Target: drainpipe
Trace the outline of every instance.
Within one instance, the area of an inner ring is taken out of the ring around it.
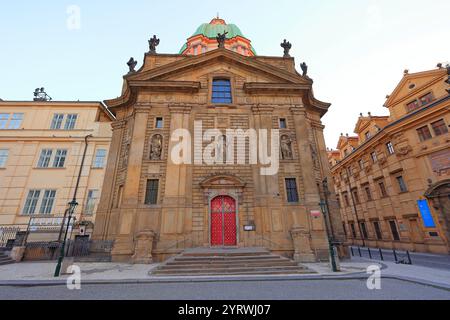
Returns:
[[[349,177],[349,182],[350,194],[352,201],[353,207],[357,221],[358,226],[360,233],[360,237],[362,241],[363,247],[365,247],[365,240],[363,235],[361,226],[357,211],[355,200],[353,196],[352,187],[350,180],[350,178]],[[357,188],[356,189],[357,191]]]

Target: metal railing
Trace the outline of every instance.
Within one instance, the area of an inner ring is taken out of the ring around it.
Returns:
[[[409,251],[401,251],[394,249],[390,250],[378,248],[361,247],[359,246],[355,247],[350,245],[350,249],[352,257],[368,258],[372,260],[393,261],[397,264],[403,264],[412,265],[411,255]]]
[[[0,227],[0,248],[5,249],[12,249],[13,246],[17,236],[17,233],[21,231],[21,228],[17,226],[12,226],[10,227]]]
[[[98,252],[109,253],[111,250],[113,245],[113,241],[80,240],[76,239],[76,240],[66,240],[65,255],[67,257],[84,257],[88,256],[92,253],[100,253]],[[58,242],[27,242],[23,260],[26,261],[32,261],[57,260],[60,251],[62,243]]]

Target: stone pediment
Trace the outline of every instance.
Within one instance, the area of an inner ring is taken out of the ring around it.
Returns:
[[[286,70],[269,63],[260,60],[256,57],[246,57],[226,49],[217,49],[198,56],[191,56],[151,68],[144,66],[136,72],[124,76],[124,84],[121,96],[115,99],[105,100],[105,104],[110,108],[126,107],[135,104],[139,90],[154,92],[166,91],[195,93],[203,88],[205,79],[213,75],[229,75],[235,77],[242,84],[245,91],[250,94],[255,93],[268,92],[269,88],[279,93],[303,95],[305,104],[315,109],[323,116],[327,111],[330,104],[317,100],[313,95],[312,86],[313,82],[309,77],[303,76],[294,70]],[[274,56],[272,59],[282,59]],[[153,58],[158,59],[157,55]]]
[[[447,73],[446,69],[438,69],[434,70],[404,75],[403,79],[400,81],[394,90],[389,96],[384,105],[385,107],[389,107],[398,103],[413,96],[422,90],[432,85],[436,82],[441,81],[442,77]]]
[[[206,67],[209,69],[215,64],[220,63],[224,63],[244,69],[253,74],[256,72],[265,75],[270,79],[279,79],[275,82],[288,83],[292,83],[303,84],[311,86],[313,82],[309,79],[301,76],[297,73],[290,72],[252,58],[246,57],[232,51],[224,49],[218,49],[202,55],[191,57],[187,59],[179,60],[159,67],[125,76],[125,80],[141,80],[168,79],[177,78],[176,74],[182,74],[193,70],[197,71]]]
[[[200,186],[205,189],[213,189],[234,188],[244,188],[246,184],[243,180],[233,175],[212,175],[200,183]]]

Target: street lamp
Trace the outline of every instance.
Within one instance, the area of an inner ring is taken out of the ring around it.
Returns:
[[[321,208],[322,212],[324,216],[325,223],[327,235],[329,246],[330,256],[332,267],[333,272],[338,272],[335,253],[334,242],[334,235],[333,228],[331,222],[331,217],[329,217],[328,196],[329,191],[328,186],[328,180],[326,177],[322,182],[324,197],[325,195],[325,200],[321,200],[319,204]]]
[[[94,136],[90,134],[84,138],[85,142],[85,146],[81,162],[77,180],[74,192],[73,200],[69,203],[68,214],[68,220],[62,245],[57,265],[55,270],[54,277],[59,277],[60,275],[61,268],[64,257],[65,251],[65,247],[68,231],[72,217],[78,204],[77,200],[77,194],[85,161],[88,145],[88,139]],[[64,224],[64,219],[63,222]]]
[[[61,268],[65,253],[65,249],[68,232],[70,225],[71,220],[77,206],[78,206],[78,202],[74,200],[72,200],[69,204],[68,215],[68,219],[66,228],[65,233],[61,247],[60,254],[58,258],[58,262],[55,270],[54,277],[59,277],[60,275]]]
[[[327,204],[326,202],[322,200],[319,204],[321,208],[322,212],[324,216],[327,234],[331,263],[333,272],[338,272],[335,256],[335,253],[333,241],[332,237],[329,232],[328,219],[327,214],[328,216],[328,211]]]

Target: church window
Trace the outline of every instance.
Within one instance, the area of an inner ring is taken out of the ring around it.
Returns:
[[[146,191],[145,204],[150,205],[155,205],[157,204],[158,194],[159,180],[157,179],[149,179],[151,180],[147,180],[147,186]]]
[[[287,128],[287,124],[286,119],[282,118],[280,118],[279,127],[281,129],[285,129]]]
[[[156,125],[155,125],[157,129],[162,129],[164,124],[163,119],[162,117],[158,117],[157,119],[156,117]]]
[[[299,198],[297,188],[296,179],[294,178],[287,178],[286,181],[286,185],[287,199],[289,203],[295,203],[299,202]]]
[[[231,104],[232,102],[231,88],[231,84],[230,80],[226,79],[214,79],[213,81],[212,92],[212,103],[223,104]]]

